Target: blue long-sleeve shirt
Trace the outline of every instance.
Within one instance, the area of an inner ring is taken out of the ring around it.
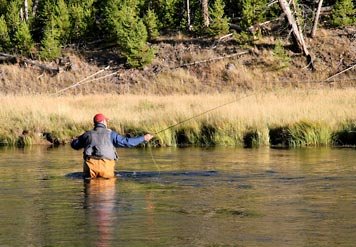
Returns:
[[[110,136],[110,138],[114,146],[115,147],[119,148],[120,147],[134,147],[144,142],[144,136],[142,136],[131,138],[125,137],[121,135],[114,131],[111,131]],[[90,136],[89,132],[86,132],[80,136],[76,139],[74,139],[71,143],[71,147],[74,149],[78,150],[85,147],[89,144],[91,143]],[[99,128],[105,128],[107,127],[103,124],[99,123],[100,124],[96,124],[94,129]]]

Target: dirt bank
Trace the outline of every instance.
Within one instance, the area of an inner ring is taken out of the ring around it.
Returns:
[[[50,63],[40,62],[52,68],[60,68],[59,73],[55,74],[47,73],[37,66],[26,63],[9,65],[1,63],[0,72],[0,91],[4,94],[55,94],[61,90],[63,94],[113,93],[122,94],[128,93],[133,94],[191,94],[225,92],[234,92],[244,90],[256,90],[278,86],[308,87],[331,86],[343,87],[356,85],[355,75],[356,67],[327,81],[326,79],[354,65],[356,61],[356,27],[350,27],[340,30],[323,29],[318,31],[317,37],[313,39],[307,38],[307,44],[314,59],[315,71],[308,69],[305,57],[292,49],[290,43],[283,43],[282,54],[276,55],[276,40],[272,37],[265,37],[255,40],[250,46],[240,46],[230,37],[221,40],[195,39],[181,36],[173,37],[162,37],[152,45],[157,52],[154,62],[149,66],[141,70],[125,68],[121,60],[115,53],[115,48],[98,48],[93,45],[84,49],[66,48],[66,58]],[[102,70],[109,65],[108,69]]]

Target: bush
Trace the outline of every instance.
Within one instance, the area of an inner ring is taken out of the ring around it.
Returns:
[[[351,25],[355,23],[356,19],[355,15],[356,13],[352,0],[338,0],[335,5],[333,10],[332,17],[332,25],[336,27]]]

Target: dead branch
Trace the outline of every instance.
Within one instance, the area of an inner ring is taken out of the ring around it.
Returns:
[[[212,46],[212,49],[216,48],[217,44],[219,44],[222,40],[233,37],[233,33],[230,33],[221,37],[217,40],[216,40]]]

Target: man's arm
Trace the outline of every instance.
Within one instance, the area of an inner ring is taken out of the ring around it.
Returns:
[[[112,130],[111,137],[111,138],[115,147],[134,147],[146,141],[147,141],[151,140],[153,136],[149,134],[142,136],[131,138],[126,137],[122,136],[117,133],[113,131]]]

